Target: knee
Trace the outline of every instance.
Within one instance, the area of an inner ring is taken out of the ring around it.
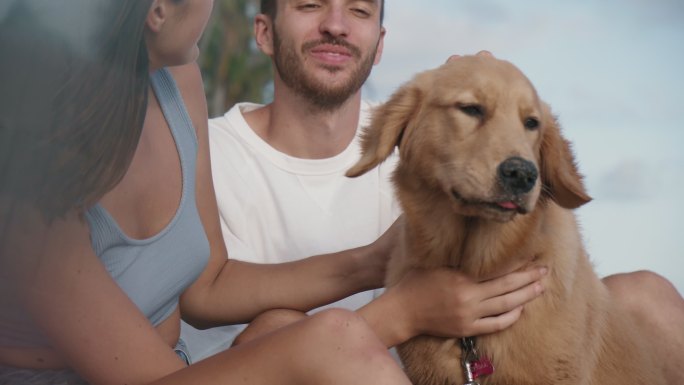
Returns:
[[[383,354],[387,353],[387,349],[363,318],[354,312],[342,309],[330,309],[319,313],[314,317],[318,318],[317,332],[324,338],[329,339],[332,344],[350,351],[364,352],[366,354],[371,354],[379,352]]]
[[[287,309],[275,309],[264,312],[252,321],[245,330],[234,339],[232,346],[236,346],[250,341],[260,336],[298,321],[307,317],[307,315],[299,311]]]
[[[603,281],[608,287],[613,296],[624,306],[633,311],[639,312],[656,310],[665,304],[672,304],[683,300],[674,285],[665,278],[658,274],[647,270],[638,271],[618,274],[606,277]]]
[[[268,326],[274,329],[282,327],[298,321],[307,317],[306,313],[300,311],[288,309],[272,309],[261,314],[249,324],[251,324]]]
[[[380,373],[394,373],[392,378],[403,378],[403,372],[400,368],[397,361],[393,358],[386,347],[363,317],[354,312],[341,309],[331,309],[321,312],[311,318],[318,317],[317,332],[322,335],[331,353],[334,357],[333,361],[348,368],[355,368],[356,373],[366,373],[369,379]],[[385,383],[375,378],[371,383]],[[393,383],[403,383],[399,381]]]
[[[322,311],[312,316],[316,321],[316,325],[320,332],[333,336],[337,336],[341,339],[346,339],[350,336],[358,336],[373,333],[370,327],[361,316],[354,312],[344,309],[335,308]]]
[[[646,270],[641,270],[632,272],[616,274],[605,277],[603,280],[613,292],[621,294],[628,294],[632,295],[637,294],[640,292],[651,292],[665,289],[669,290],[673,289],[672,284],[659,274]]]
[[[314,314],[279,334],[282,337],[287,337],[287,341],[284,345],[290,355],[297,359],[289,360],[287,370],[299,384],[344,383],[364,383],[380,385],[388,385],[409,384],[402,370],[372,329],[363,318],[353,312],[342,309],[329,309]]]

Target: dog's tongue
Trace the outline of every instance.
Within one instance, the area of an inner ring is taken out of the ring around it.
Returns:
[[[516,210],[518,207],[516,204],[511,201],[506,201],[508,202],[499,202],[498,205],[503,208],[506,209],[512,210]]]

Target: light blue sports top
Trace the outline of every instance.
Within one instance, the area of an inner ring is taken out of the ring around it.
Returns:
[[[182,195],[179,206],[171,222],[160,232],[151,238],[139,240],[128,237],[104,208],[99,203],[86,212],[86,218],[90,226],[92,247],[106,268],[121,288],[155,326],[167,318],[177,307],[180,294],[196,280],[207,264],[209,256],[209,244],[196,206],[195,191],[196,182],[195,175],[198,144],[195,130],[174,80],[166,69],[160,69],[151,76],[151,83],[173,136],[179,154],[182,174]]]
[[[148,239],[137,240],[127,237],[106,210],[98,204],[87,211],[85,217],[90,227],[92,247],[114,279],[130,298],[155,326],[168,317],[177,307],[180,294],[195,280],[206,266],[209,256],[209,244],[196,206],[195,193],[195,175],[198,144],[195,131],[174,80],[166,69],[160,69],[151,76],[151,83],[174,138],[179,155],[182,175],[182,194],[179,206],[171,222],[158,234]],[[22,331],[0,327],[0,346],[46,346],[48,342],[39,330]],[[9,311],[0,305],[0,324],[33,323],[23,310]]]

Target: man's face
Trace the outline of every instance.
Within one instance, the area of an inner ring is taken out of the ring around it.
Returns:
[[[373,66],[379,59],[379,49],[384,32],[379,23],[380,8],[379,1],[343,0],[315,1],[283,0],[279,4],[278,13],[273,28],[273,57],[278,75],[286,86],[322,109],[334,109],[359,90],[369,75]]]

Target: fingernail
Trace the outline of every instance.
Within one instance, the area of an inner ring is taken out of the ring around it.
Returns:
[[[539,270],[542,275],[546,275],[548,272],[548,268],[544,267],[541,267]]]

